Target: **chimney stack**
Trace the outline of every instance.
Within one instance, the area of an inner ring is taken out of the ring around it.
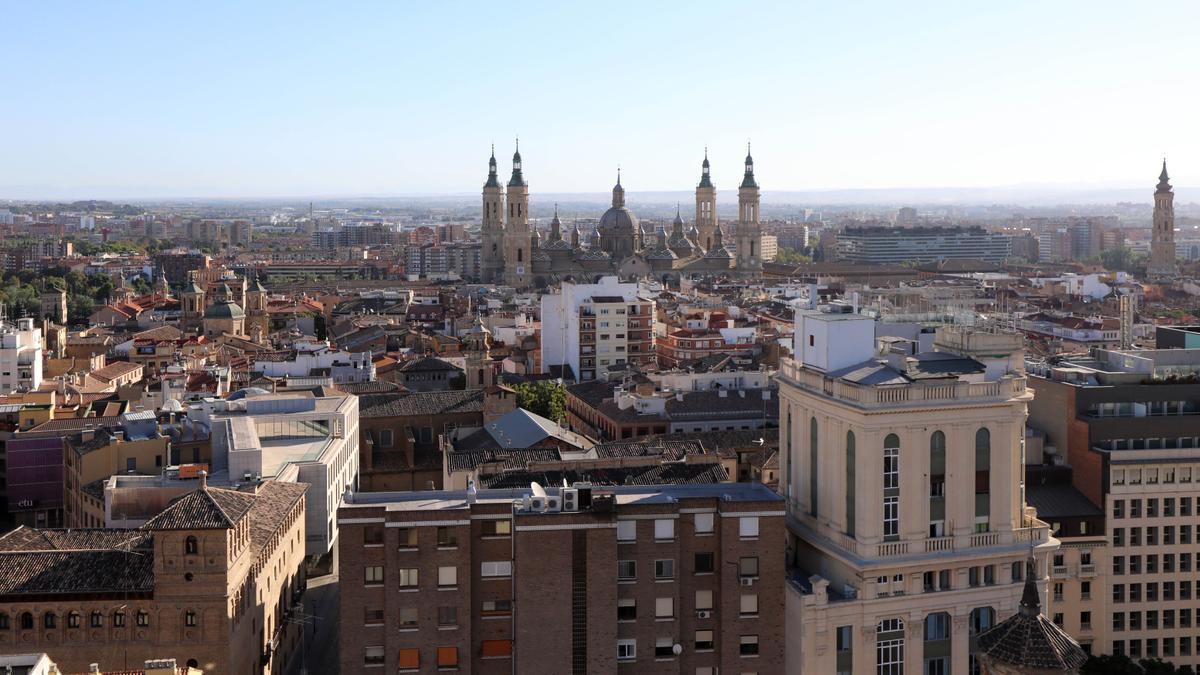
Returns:
[[[200,490],[207,490],[207,478],[208,472],[205,470],[200,470],[198,473],[200,484]]]

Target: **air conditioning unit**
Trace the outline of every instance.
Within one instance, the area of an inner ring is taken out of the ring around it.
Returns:
[[[544,510],[551,512],[558,512],[561,510],[562,502],[561,498],[557,496],[549,496],[545,498],[546,505]]]
[[[740,585],[744,587],[749,587],[754,585],[756,578],[754,577],[740,577]]]
[[[529,498],[529,510],[536,512],[544,511],[546,508],[547,497],[535,496]]]
[[[579,498],[579,490],[572,488],[564,488],[562,491],[562,510],[565,512],[574,512],[578,511],[580,507]]]
[[[695,613],[698,619],[707,619],[711,618],[712,614],[711,610],[699,610]]]

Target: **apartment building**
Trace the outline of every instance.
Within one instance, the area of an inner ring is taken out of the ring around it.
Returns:
[[[637,283],[621,283],[616,276],[607,276],[595,284],[563,283],[560,293],[543,295],[541,301],[542,335],[542,373],[563,372],[569,367],[570,376],[580,381],[596,380],[601,371],[613,366],[649,364],[655,360],[655,301],[648,296],[643,297]]]
[[[104,529],[49,530],[20,527],[0,537],[0,655],[46,652],[63,672],[86,672],[90,663],[135,664],[168,656],[205,672],[241,675],[282,673],[301,643],[301,625],[288,620],[304,589],[304,534],[305,484],[264,483],[255,493],[212,488],[202,483],[199,488],[183,496],[138,530]]]
[[[1124,654],[1134,658],[1162,658],[1179,665],[1200,666],[1200,590],[1194,577],[1200,533],[1195,524],[1200,505],[1200,405],[1194,381],[1200,370],[1200,349],[1177,348],[1149,350],[1092,350],[1089,356],[1029,364],[1030,384],[1037,394],[1030,408],[1029,425],[1044,433],[1056,462],[1070,465],[1072,485],[1100,512],[1102,520],[1084,533],[1063,524],[1065,542],[1070,542],[1060,573],[1052,581],[1062,585],[1063,597],[1051,610],[1061,615],[1069,632],[1086,616],[1092,619],[1090,630],[1077,633],[1081,641],[1091,639],[1094,652]],[[1094,569],[1070,555],[1077,539],[1081,550],[1087,552]]]
[[[259,371],[266,377],[291,378],[309,377],[327,373],[335,384],[369,382],[375,379],[376,373],[371,351],[352,352],[336,348],[329,341],[297,340],[290,350],[278,352],[261,352],[251,355],[252,370]]]
[[[154,412],[123,413],[117,426],[109,428],[88,429],[65,438],[64,505],[65,527],[103,527],[105,522],[104,483],[114,474],[160,474],[169,463],[170,439],[160,433]]]
[[[782,498],[760,484],[540,488],[535,484],[528,489],[409,493],[359,493],[339,510],[341,584],[341,672],[435,672],[449,669],[477,673],[745,673],[784,673],[784,514]]]
[[[1036,558],[1037,587],[1045,592],[1049,558],[1059,545],[1024,502],[1023,445],[1026,407],[1031,397],[1021,368],[1022,342],[1020,335],[945,327],[935,336],[933,352],[921,352],[888,339],[885,351],[876,350],[874,321],[841,304],[797,311],[794,359],[785,359],[777,378],[781,399],[780,491],[786,496],[794,581],[787,586],[788,672],[877,674],[920,673],[935,675],[979,672],[977,636],[1017,609],[1031,552]]]
[[[41,329],[36,327],[32,318],[20,318],[14,324],[6,321],[0,321],[0,392],[5,393],[36,390],[41,385],[43,377],[43,337]]]

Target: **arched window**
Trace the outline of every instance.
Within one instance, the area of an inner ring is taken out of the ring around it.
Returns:
[[[852,537],[855,533],[856,509],[856,486],[855,465],[856,459],[855,434],[849,430],[846,435],[845,453],[846,517],[846,533]]]
[[[90,623],[91,627],[95,628],[99,628],[103,627],[103,614],[98,611],[93,611],[90,616]]]
[[[883,453],[883,482],[884,486],[883,501],[883,534],[885,540],[895,540],[899,538],[899,460],[900,440],[896,434],[890,434],[885,437]]]
[[[927,615],[924,621],[924,637],[923,652],[925,663],[924,672],[928,674],[945,674],[950,672],[951,647],[950,643],[951,631],[951,618],[948,612],[939,612]]]
[[[32,630],[34,627],[34,617],[30,612],[26,612],[21,615],[21,620],[20,624],[22,630]]]
[[[55,613],[51,612],[44,613],[44,627],[47,629],[53,629],[57,627],[57,617]]]
[[[125,627],[126,621],[126,614],[122,611],[116,611],[113,616],[113,626],[118,628]]]
[[[77,628],[80,626],[81,618],[80,614],[77,612],[70,612],[68,616],[68,620],[67,624],[68,628]]]
[[[809,485],[810,491],[810,512],[815,519],[818,515],[819,481],[818,468],[818,425],[814,416],[810,421],[810,455],[809,459],[810,467]]]
[[[197,614],[193,611],[187,611],[185,614],[185,626],[190,627],[197,627]]]
[[[194,536],[188,536],[185,541],[185,554],[190,555],[198,555],[198,539]]]
[[[145,627],[149,626],[149,616],[147,612],[143,611],[138,611],[136,617],[137,626],[141,627]]]
[[[986,428],[981,428],[976,432],[975,443],[975,532],[987,532],[990,528],[990,466],[991,462],[990,447],[990,431]]]
[[[10,627],[10,619],[8,613],[0,613],[0,630],[8,630]]]
[[[903,675],[905,628],[903,619],[898,618],[886,619],[877,624],[877,640],[876,644],[877,658],[876,675]]]
[[[945,480],[946,436],[942,431],[938,430],[931,435],[930,440],[929,474],[930,478],[929,491],[929,537],[941,537],[945,535]]]

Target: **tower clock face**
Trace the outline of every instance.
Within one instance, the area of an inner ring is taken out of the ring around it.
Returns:
[[[522,275],[525,273],[525,269],[523,265],[518,265],[516,268],[516,272],[518,275]]]

